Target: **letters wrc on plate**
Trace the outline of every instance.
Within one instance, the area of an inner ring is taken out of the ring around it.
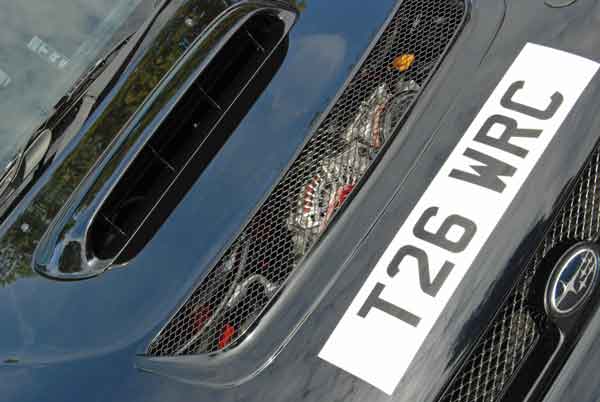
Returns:
[[[473,140],[525,159],[529,151],[510,142],[512,138],[538,138],[542,131],[541,129],[519,128],[517,120],[500,114],[489,116]],[[477,173],[475,174],[457,169],[451,170],[450,177],[467,182],[500,193],[506,188],[506,183],[499,177],[511,177],[516,173],[516,168],[510,164],[468,147],[463,155],[480,163],[470,167]],[[513,99],[516,93],[525,87],[525,81],[520,80],[512,83],[502,97],[500,104],[504,108],[542,121],[552,118],[563,104],[564,96],[558,91],[551,96],[551,100],[546,109],[542,110],[518,102]],[[496,125],[504,126],[504,130],[500,137],[496,138],[489,135],[492,129]]]

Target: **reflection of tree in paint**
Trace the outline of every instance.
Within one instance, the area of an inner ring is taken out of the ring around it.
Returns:
[[[307,6],[307,0],[290,0],[291,3],[301,12],[303,12]]]
[[[54,0],[47,2],[36,0],[2,0],[0,18],[0,67],[10,78],[12,84],[4,89],[0,78],[0,88],[3,92],[0,102],[0,166],[4,166],[28,140],[30,136],[53,111],[53,106],[84,71],[88,69],[96,59],[110,48],[114,31],[121,26],[126,26],[130,29],[136,28],[128,18],[142,0]]]
[[[98,159],[129,119],[191,43],[193,39],[201,30],[201,26],[189,28],[183,21],[191,16],[204,14],[211,15],[219,14],[224,6],[223,2],[215,0],[204,2],[202,8],[197,7],[191,2],[177,10],[170,22],[157,33],[153,45],[139,63],[128,80],[102,114],[88,130],[76,149],[69,155],[22,214],[0,240],[0,286],[5,286],[20,278],[33,276],[34,272],[31,266],[32,257],[38,243],[50,224]],[[213,33],[206,42],[208,48],[220,37]],[[111,169],[106,169],[106,174],[110,173]]]

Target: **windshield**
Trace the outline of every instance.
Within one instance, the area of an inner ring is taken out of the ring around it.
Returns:
[[[17,151],[24,146],[32,134],[52,112],[55,104],[73,85],[82,74],[88,69],[121,38],[135,30],[152,10],[154,0],[0,0],[0,172]]]

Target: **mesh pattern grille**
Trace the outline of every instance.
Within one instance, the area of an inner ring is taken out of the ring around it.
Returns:
[[[157,356],[216,352],[231,346],[250,328],[309,250],[323,233],[341,205],[355,188],[396,127],[401,122],[445,52],[464,20],[466,10],[462,0],[405,0],[399,7],[377,42],[340,97],[266,201],[214,268],[149,347],[148,354]]]
[[[589,162],[579,176],[566,201],[556,214],[553,222],[543,241],[536,251],[525,271],[524,276],[513,291],[460,370],[441,399],[442,402],[490,402],[498,400],[505,386],[516,373],[529,352],[541,336],[540,330],[544,325],[545,316],[535,311],[526,303],[532,278],[543,259],[554,247],[562,243],[572,241],[597,240],[600,229],[600,196],[599,177],[600,151],[596,150],[592,155]]]

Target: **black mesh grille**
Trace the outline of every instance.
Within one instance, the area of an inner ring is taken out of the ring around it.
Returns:
[[[465,6],[462,0],[404,0],[375,45],[336,103],[277,186],[240,235],[187,301],[149,347],[149,355],[171,355],[215,352],[232,346],[253,324],[309,250],[319,238],[341,205],[355,188],[427,82],[464,20]]]
[[[600,192],[598,170],[600,162],[600,151],[596,150],[574,185],[569,196],[556,215],[552,224],[542,243],[538,248],[526,269],[524,275],[481,339],[448,388],[441,401],[446,402],[486,402],[497,401],[505,386],[516,373],[529,352],[542,335],[540,328],[544,328],[545,317],[543,313],[534,311],[527,302],[532,279],[545,256],[556,246],[574,241],[597,240],[600,229]]]

